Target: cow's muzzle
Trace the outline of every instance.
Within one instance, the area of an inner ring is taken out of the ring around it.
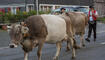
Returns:
[[[12,48],[16,48],[18,46],[15,44],[9,44],[9,47]]]

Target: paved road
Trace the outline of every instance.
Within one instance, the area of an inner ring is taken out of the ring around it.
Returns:
[[[104,32],[105,28],[105,24],[98,23],[97,34],[97,40],[94,44],[93,40],[92,42],[93,38],[91,38],[91,42],[90,43],[86,42],[84,43],[86,43],[86,47],[83,48],[76,51],[77,52],[76,55],[76,59],[74,60],[105,60],[105,30]],[[0,60],[22,60],[24,59],[24,55],[22,50],[21,47],[16,48],[12,49],[8,48],[8,45],[10,40],[7,32],[0,32]],[[53,57],[56,51],[56,45],[49,44],[45,44],[43,48],[42,56],[42,60],[53,60]],[[63,46],[61,51],[60,53],[59,60],[72,60],[71,57],[71,51],[67,52],[65,52],[65,48],[66,44],[65,42],[61,45]],[[30,52],[29,59],[30,60],[37,60],[37,54],[36,56],[37,47],[35,50],[34,48],[32,52]],[[88,34],[85,34],[85,38],[87,35]],[[78,39],[78,35],[76,38]],[[79,39],[78,42],[79,44]]]

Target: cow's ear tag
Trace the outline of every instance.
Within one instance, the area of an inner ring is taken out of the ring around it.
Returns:
[[[29,28],[28,27],[22,26],[22,33],[25,34],[29,32]]]
[[[29,31],[29,28],[24,26],[22,26],[22,33],[24,37],[28,37],[29,36],[29,32],[28,34]]]

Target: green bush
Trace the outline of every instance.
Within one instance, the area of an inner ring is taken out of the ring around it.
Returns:
[[[30,16],[38,14],[37,13],[37,12],[33,10],[33,11],[28,12],[29,17]]]
[[[4,18],[4,13],[2,12],[0,12],[0,23],[4,23],[4,19],[3,16]]]
[[[34,15],[38,14],[37,13],[37,12],[33,10],[34,11],[27,12],[23,11],[25,12],[17,11],[17,14],[14,14],[10,12],[6,13],[4,13],[0,12],[0,22],[5,23],[13,23],[23,21],[28,17]],[[39,11],[39,14],[48,14],[50,12],[47,12]]]
[[[10,13],[12,12],[8,12],[8,13],[4,15],[8,18],[9,23],[13,23],[17,21],[16,16],[17,15]],[[6,19],[5,17],[4,19]]]
[[[96,19],[100,21],[105,21],[105,17],[101,18]]]

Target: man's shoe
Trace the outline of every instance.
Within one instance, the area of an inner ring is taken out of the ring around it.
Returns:
[[[88,42],[90,42],[89,38],[84,39]]]
[[[94,38],[94,42],[96,42],[96,38]]]

